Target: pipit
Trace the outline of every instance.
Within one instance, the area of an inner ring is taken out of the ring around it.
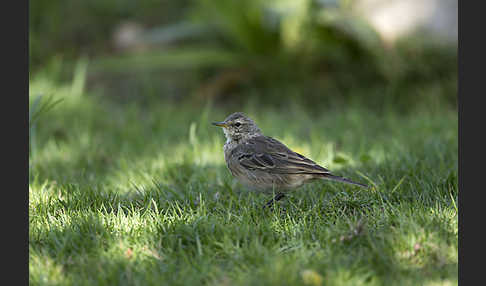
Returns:
[[[228,168],[233,176],[237,178],[241,183],[251,188],[265,192],[276,192],[275,197],[266,203],[263,207],[273,206],[273,204],[283,198],[288,191],[296,189],[304,184],[317,179],[325,179],[343,182],[363,187],[367,187],[367,185],[355,182],[346,178],[332,174],[329,170],[300,154],[291,150],[286,146],[274,138],[263,135],[261,131],[254,121],[241,112],[237,112],[230,115],[222,122],[213,122],[212,124],[223,128],[224,133],[227,140],[223,147],[225,160]]]

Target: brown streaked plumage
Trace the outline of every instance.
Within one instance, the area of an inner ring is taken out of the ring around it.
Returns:
[[[330,171],[304,156],[293,151],[276,139],[263,135],[261,131],[251,118],[240,112],[229,115],[223,122],[214,122],[213,125],[222,127],[227,139],[223,149],[226,163],[232,175],[245,185],[264,191],[277,191],[276,197],[267,203],[265,206],[271,205],[276,201],[284,197],[284,193],[315,179],[328,179],[356,185],[363,187],[367,187],[366,185],[352,181],[346,178],[334,175]]]

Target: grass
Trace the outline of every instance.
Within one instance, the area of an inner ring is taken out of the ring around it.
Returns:
[[[29,161],[29,276],[31,285],[392,285],[454,285],[458,284],[457,143],[457,114],[455,110],[425,107],[408,114],[399,113],[391,107],[380,110],[371,110],[356,103],[322,108],[320,113],[309,113],[295,104],[284,111],[266,106],[263,110],[251,103],[237,109],[251,115],[266,134],[282,140],[289,146],[339,174],[375,186],[369,190],[333,182],[317,182],[302,187],[270,212],[262,212],[261,207],[270,197],[248,191],[233,180],[224,164],[222,149],[224,138],[221,130],[208,124],[238,110],[209,103],[202,108],[184,103],[137,100],[121,102],[84,91],[76,79],[72,85],[53,82],[47,77],[35,77],[30,84],[31,102],[39,94],[53,95],[53,99],[62,98],[62,102],[37,118],[35,150]]]

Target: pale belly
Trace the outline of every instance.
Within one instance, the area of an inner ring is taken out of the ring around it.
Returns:
[[[274,174],[258,170],[250,171],[244,171],[234,167],[228,164],[228,168],[232,174],[240,183],[253,190],[267,193],[278,192],[288,192],[293,190],[301,186],[313,178],[309,175],[285,174]]]

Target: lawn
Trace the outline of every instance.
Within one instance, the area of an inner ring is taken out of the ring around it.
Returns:
[[[84,90],[82,74],[71,83],[61,83],[44,76],[30,78],[30,102],[39,94],[52,95],[63,100],[40,116],[33,129],[29,165],[29,277],[31,285],[395,285],[456,285],[458,281],[458,125],[457,110],[428,106],[404,113],[393,107],[370,109],[358,103],[324,106],[318,113],[294,104],[284,109],[249,103],[238,108],[214,103],[195,105],[152,99],[121,100]],[[321,164],[335,173],[373,186],[366,189],[336,182],[317,182],[304,186],[279,203],[273,211],[262,211],[261,207],[271,197],[249,191],[234,181],[224,163],[222,147],[225,139],[221,130],[211,125],[235,111],[242,111],[251,116],[266,134],[282,141],[291,148]]]

